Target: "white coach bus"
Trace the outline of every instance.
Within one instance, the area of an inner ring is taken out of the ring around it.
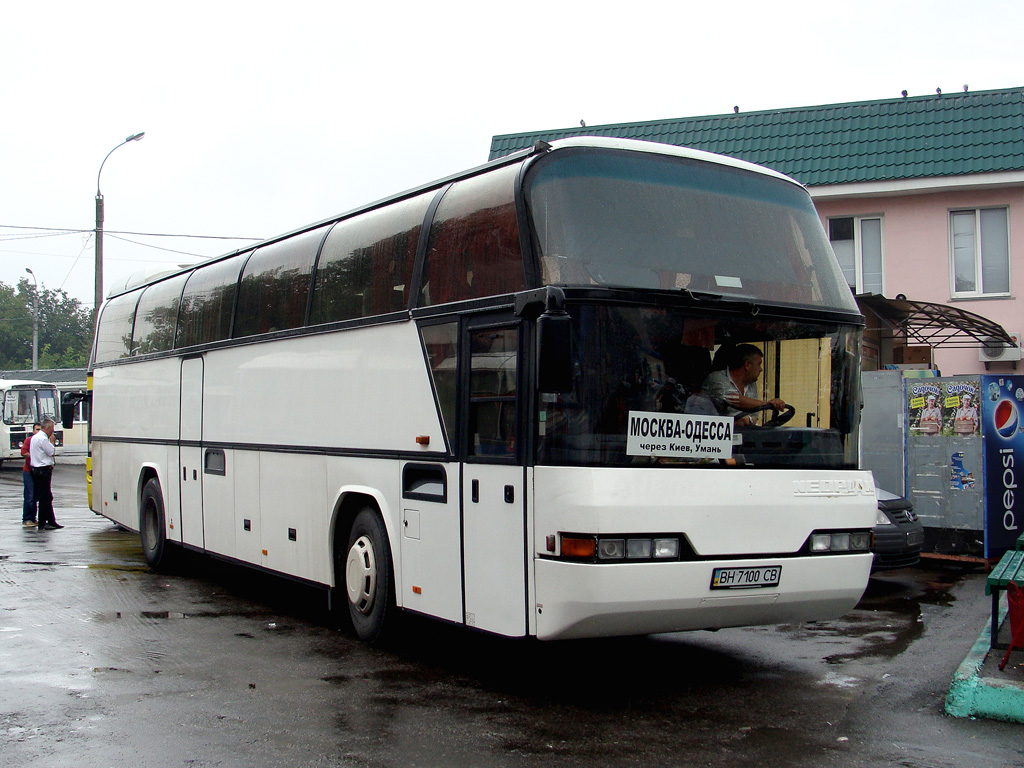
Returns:
[[[583,138],[547,143],[112,296],[101,310],[93,359],[92,453],[94,510],[141,535],[147,561],[155,567],[182,546],[328,588],[344,600],[358,636],[374,641],[401,609],[504,636],[549,639],[637,634],[823,619],[840,615],[855,606],[868,580],[876,505],[871,474],[857,469],[862,320],[806,191],[788,177],[736,160],[652,143]],[[764,354],[759,397],[785,399],[791,408],[756,425],[718,413],[704,393],[703,380],[737,344],[753,344]]]

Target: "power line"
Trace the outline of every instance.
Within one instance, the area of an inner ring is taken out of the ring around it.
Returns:
[[[124,237],[120,237],[116,234],[108,232],[104,233],[109,235],[114,239],[140,246],[162,251],[193,257],[202,257],[202,254],[199,254],[166,248],[161,247],[144,243],[137,242]]]
[[[75,231],[53,231],[55,232],[22,234],[6,236],[0,236],[0,242],[15,241],[22,240],[37,239],[49,237],[57,237],[68,234],[78,234],[81,232]]]
[[[266,238],[197,235],[185,234],[150,233],[127,231],[104,230],[104,234],[111,234],[154,237],[164,237],[221,240],[238,240],[261,241]],[[36,227],[16,225],[8,225],[0,224],[0,229],[34,230],[40,232],[52,232],[58,234],[70,234],[93,233],[94,229],[53,228],[47,227]],[[31,235],[26,237],[42,237],[51,235]]]

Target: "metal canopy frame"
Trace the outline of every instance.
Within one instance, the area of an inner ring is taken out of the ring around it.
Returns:
[[[918,344],[934,347],[963,348],[1003,344],[1008,347],[1017,346],[1011,336],[1000,324],[974,313],[952,306],[928,302],[909,300],[902,296],[892,299],[876,294],[860,294],[855,297],[862,311],[866,309],[879,318],[882,325],[877,329],[881,333],[888,329],[889,334],[883,338],[903,339],[908,344]]]

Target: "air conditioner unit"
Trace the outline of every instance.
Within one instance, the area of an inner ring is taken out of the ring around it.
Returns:
[[[985,341],[979,349],[979,360],[987,364],[994,362],[1014,362],[1022,360],[1021,335],[1019,332],[1010,334],[1015,346],[1006,346],[1004,342],[995,337],[991,337]]]

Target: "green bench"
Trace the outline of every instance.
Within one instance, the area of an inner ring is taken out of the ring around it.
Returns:
[[[992,596],[991,645],[992,649],[1007,649],[1009,644],[998,644],[997,640],[999,625],[999,601],[1000,593],[1005,590],[1011,581],[1015,582],[1020,586],[1024,586],[1024,534],[1017,541],[1017,549],[1007,551],[989,574],[986,581],[986,594]]]

